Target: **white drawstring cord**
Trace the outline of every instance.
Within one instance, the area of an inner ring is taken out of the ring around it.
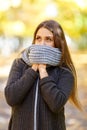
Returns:
[[[34,112],[34,130],[37,130],[37,105],[38,93],[38,84],[39,80],[38,78],[36,86],[35,99]]]

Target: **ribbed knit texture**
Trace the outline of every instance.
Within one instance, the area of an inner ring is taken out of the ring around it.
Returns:
[[[60,62],[61,58],[61,52],[58,48],[50,47],[52,46],[40,45],[36,45],[34,44],[32,45],[25,50],[22,54],[22,58],[27,64],[31,66],[31,65],[35,63],[39,63],[40,65],[40,63],[54,66],[58,66]]]

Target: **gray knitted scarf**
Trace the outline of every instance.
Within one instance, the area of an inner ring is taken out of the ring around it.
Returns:
[[[37,63],[38,64],[45,64],[53,66],[58,66],[60,62],[61,58],[61,51],[57,48],[55,48],[50,46],[42,45],[38,45],[32,44],[32,45],[25,49],[22,54],[22,58],[25,62],[26,63],[30,66],[33,64]]]

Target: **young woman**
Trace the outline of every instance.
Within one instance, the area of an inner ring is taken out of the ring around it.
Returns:
[[[53,20],[47,20],[39,24],[35,31],[33,40],[32,45],[25,49],[22,53],[21,58],[18,58],[14,60],[9,76],[7,84],[5,88],[5,96],[8,104],[11,106],[12,110],[11,118],[9,124],[9,130],[66,130],[65,119],[64,111],[64,107],[66,103],[69,99],[80,109],[79,100],[78,102],[76,94],[77,88],[76,79],[76,72],[70,56],[70,55],[65,38],[64,33],[59,23]]]

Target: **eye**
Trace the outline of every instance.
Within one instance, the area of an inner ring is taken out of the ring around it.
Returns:
[[[38,35],[35,39],[37,40],[41,38],[39,37]]]
[[[35,39],[35,41],[40,41],[41,39],[40,35],[39,37],[38,35]]]
[[[49,42],[53,41],[53,38],[49,37],[46,37],[46,40]]]

